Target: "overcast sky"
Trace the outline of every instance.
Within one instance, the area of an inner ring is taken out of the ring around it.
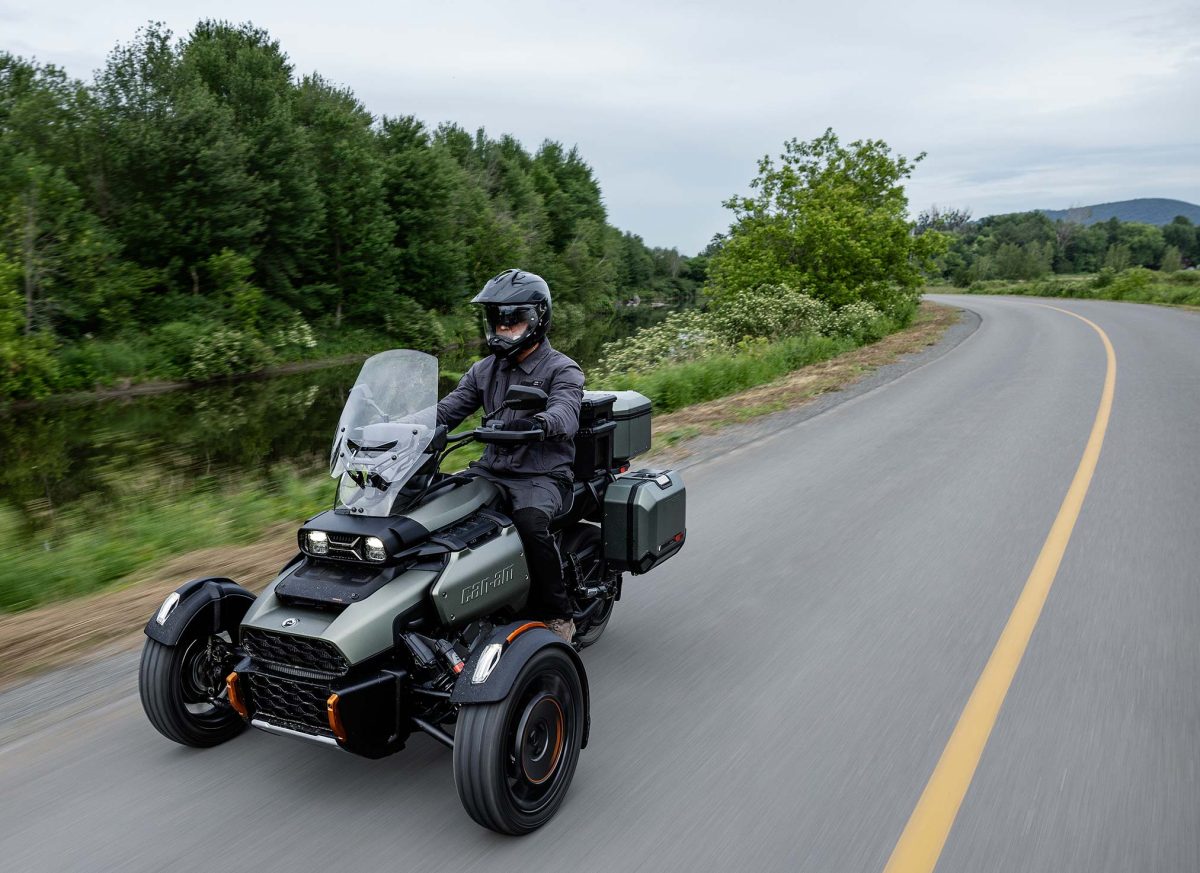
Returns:
[[[597,173],[612,222],[651,243],[693,253],[730,222],[721,200],[746,188],[762,153],[777,154],[786,138],[810,139],[832,126],[842,139],[881,138],[905,156],[928,152],[907,187],[913,213],[932,204],[970,208],[975,216],[1033,208],[1060,208],[1139,197],[1172,197],[1200,204],[1200,23],[1194,3],[1116,0],[990,3],[868,0],[814,4],[740,0],[645,3],[479,2],[365,3],[354,0],[305,7],[293,2],[125,2],[0,0],[0,49],[62,66],[75,77],[89,78],[116,42],[127,41],[150,19],[160,20],[181,37],[202,17],[254,22],[278,38],[300,74],[313,71],[351,88],[376,115],[412,114],[433,124],[444,120],[516,136],[532,150],[546,137],[577,145]]]

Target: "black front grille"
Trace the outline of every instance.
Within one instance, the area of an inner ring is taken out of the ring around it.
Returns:
[[[330,643],[326,641],[247,628],[242,631],[241,637],[243,645],[252,659],[279,670],[304,675],[329,676],[344,676],[350,667],[344,656]]]
[[[250,687],[255,716],[283,727],[317,736],[333,737],[328,720],[328,699],[331,693],[328,686],[276,677],[261,673],[249,673]]]

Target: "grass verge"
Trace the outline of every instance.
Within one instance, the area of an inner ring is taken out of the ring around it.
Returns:
[[[1107,300],[1191,307],[1200,307],[1200,271],[1182,271],[1167,273],[1135,267],[1118,272],[1107,269],[1095,274],[1051,276],[1032,280],[992,280],[975,282],[966,288],[941,286],[926,288],[928,292],[1000,295],[1012,295]]]

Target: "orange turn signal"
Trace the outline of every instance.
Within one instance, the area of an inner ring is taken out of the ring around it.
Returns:
[[[228,693],[228,700],[233,709],[244,719],[248,719],[249,715],[248,710],[241,696],[239,688],[239,678],[237,672],[231,672],[226,678]]]
[[[337,740],[344,743],[347,739],[347,735],[338,710],[339,696],[337,693],[332,693],[327,700],[327,711],[329,724],[330,728]]]

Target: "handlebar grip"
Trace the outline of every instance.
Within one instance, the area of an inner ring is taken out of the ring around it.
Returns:
[[[540,442],[545,436],[545,432],[540,430],[520,431],[508,431],[490,427],[488,428],[478,428],[473,432],[477,440],[486,443],[508,444]]]

